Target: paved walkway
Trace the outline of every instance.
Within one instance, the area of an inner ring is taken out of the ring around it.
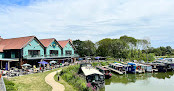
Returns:
[[[46,83],[50,85],[52,87],[52,91],[64,91],[65,89],[65,87],[61,84],[55,81],[54,78],[55,75],[57,71],[55,71],[51,73],[46,76],[45,79]],[[58,70],[59,73],[61,70]]]

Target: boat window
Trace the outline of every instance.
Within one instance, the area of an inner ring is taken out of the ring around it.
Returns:
[[[99,79],[98,75],[95,75],[95,80],[99,80]]]
[[[170,62],[172,62],[172,59],[167,60]]]
[[[106,69],[105,73],[109,73],[108,69],[107,71]]]
[[[100,77],[102,81],[104,78],[105,77],[101,75]]]
[[[92,66],[90,65],[92,64],[87,64],[88,67]]]

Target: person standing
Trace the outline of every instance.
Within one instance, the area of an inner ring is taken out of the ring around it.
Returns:
[[[58,76],[58,82],[59,80],[59,74]]]

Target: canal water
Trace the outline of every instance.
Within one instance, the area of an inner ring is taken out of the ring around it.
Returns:
[[[113,74],[111,79],[106,79],[105,82],[105,87],[100,90],[103,91],[174,91],[174,72],[168,72],[164,73],[152,73],[136,74],[119,75],[112,73]]]

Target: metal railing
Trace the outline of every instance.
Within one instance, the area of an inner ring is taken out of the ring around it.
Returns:
[[[1,75],[0,82],[0,90],[2,91],[6,91],[6,87],[2,76]]]
[[[29,56],[31,55],[25,56],[22,57],[28,59],[33,58],[56,58],[69,57],[79,57],[79,55],[77,54],[74,54],[70,55],[35,55]]]

